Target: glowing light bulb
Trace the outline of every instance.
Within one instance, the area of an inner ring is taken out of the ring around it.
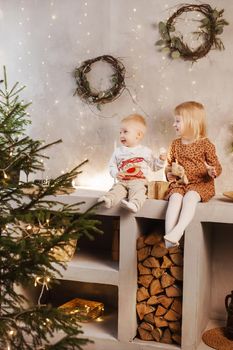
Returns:
[[[50,17],[54,20],[57,18],[55,14]]]

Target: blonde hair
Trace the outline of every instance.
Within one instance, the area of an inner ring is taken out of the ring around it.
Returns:
[[[200,103],[193,101],[189,101],[180,104],[174,108],[174,114],[177,115],[181,116],[182,120],[184,124],[184,130],[183,134],[186,135],[190,135],[188,136],[194,137],[195,140],[206,137],[206,116],[204,108],[204,106]]]
[[[146,131],[147,127],[145,119],[142,115],[136,114],[132,114],[128,116],[123,118],[121,121],[121,123],[129,123],[136,126],[135,127],[139,130],[137,131],[141,132],[143,136],[144,135]]]

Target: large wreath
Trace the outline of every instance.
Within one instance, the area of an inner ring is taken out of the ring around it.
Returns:
[[[119,97],[123,91],[125,87],[124,76],[125,78],[125,68],[122,62],[115,58],[109,55],[104,55],[91,59],[87,60],[82,63],[80,67],[76,68],[74,72],[77,86],[75,93],[80,96],[83,101],[90,104],[97,104],[97,108],[102,104],[111,102]],[[111,77],[111,86],[109,89],[102,91],[97,91],[92,89],[89,83],[87,74],[91,71],[93,64],[99,61],[102,61],[109,64],[113,68],[113,73]]]
[[[159,22],[159,31],[162,38],[158,41],[157,41],[156,45],[162,46],[162,51],[170,53],[171,58],[178,58],[180,57],[185,60],[196,61],[201,58],[207,55],[211,48],[222,50],[224,49],[224,45],[218,35],[222,34],[224,26],[229,24],[226,20],[222,18],[224,10],[217,11],[216,9],[212,9],[209,4],[202,4],[198,5],[192,4],[182,5],[166,22]],[[179,16],[186,12],[196,11],[202,14],[204,18],[200,20],[199,30],[193,33],[197,35],[197,39],[202,38],[203,43],[194,50],[193,50],[183,41],[183,37],[175,34],[176,31],[175,24],[176,21]]]

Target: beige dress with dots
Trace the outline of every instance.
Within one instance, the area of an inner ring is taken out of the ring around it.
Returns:
[[[168,153],[168,165],[172,165],[172,162],[177,162],[184,167],[189,182],[187,185],[183,184],[179,184],[178,182],[174,181],[170,183],[168,191],[167,198],[169,198],[171,194],[175,193],[179,193],[183,195],[189,191],[193,190],[199,193],[202,202],[206,202],[212,197],[214,196],[215,192],[214,180],[208,175],[206,167],[205,162],[209,165],[215,167],[217,175],[218,177],[221,173],[222,169],[216,154],[215,147],[208,138],[203,138],[196,141],[190,144],[183,144],[181,138],[173,140]]]

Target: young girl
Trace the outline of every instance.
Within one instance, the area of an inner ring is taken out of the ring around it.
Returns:
[[[220,175],[222,169],[215,152],[215,147],[206,136],[206,130],[205,113],[203,105],[199,103],[191,101],[182,103],[175,108],[174,115],[174,127],[178,137],[172,143],[168,155],[168,165],[165,170],[167,178],[170,183],[168,191],[167,199],[169,199],[165,222],[165,243],[168,248],[172,246],[178,245],[184,231],[194,216],[196,207],[198,202],[206,202],[215,195],[214,178]],[[186,181],[181,182],[180,179],[172,174],[172,166],[175,162],[184,168]]]

